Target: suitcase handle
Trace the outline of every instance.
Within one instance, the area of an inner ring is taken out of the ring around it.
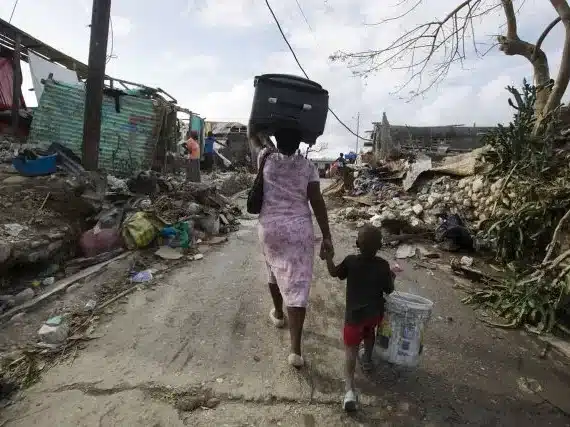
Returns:
[[[299,108],[303,110],[304,111],[309,111],[313,108],[311,104],[295,104],[295,103],[279,101],[277,97],[271,97],[267,99],[270,104],[280,104],[291,107],[295,108]]]

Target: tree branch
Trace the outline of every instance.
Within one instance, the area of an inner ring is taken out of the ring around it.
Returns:
[[[546,28],[540,36],[535,45],[535,48],[531,59],[531,63],[535,61],[538,54],[541,49],[541,46],[543,42],[552,29],[561,21],[561,17],[560,16],[556,18],[546,27]]]
[[[565,29],[565,37],[561,63],[558,74],[543,111],[543,116],[546,116],[560,106],[564,94],[568,86],[570,79],[570,7],[566,0],[550,0],[551,3],[560,17]]]
[[[397,70],[408,70],[406,81],[397,88],[396,92],[400,92],[417,82],[417,87],[409,92],[410,98],[421,95],[442,81],[447,75],[453,65],[458,64],[462,65],[467,56],[472,42],[473,49],[478,56],[482,56],[477,47],[473,20],[501,7],[501,0],[494,0],[462,0],[440,20],[431,21],[415,26],[396,38],[384,48],[359,52],[347,52],[339,51],[330,56],[331,60],[347,62],[349,67],[356,76],[364,76],[386,68]],[[417,10],[422,1],[412,0],[406,11],[379,22],[383,23],[400,19]]]

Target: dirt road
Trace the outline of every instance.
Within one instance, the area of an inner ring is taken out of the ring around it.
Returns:
[[[452,278],[438,270],[432,276],[426,269],[415,269],[412,263],[401,263],[404,269],[396,284],[400,289],[425,296],[435,301],[435,311],[426,339],[426,348],[421,367],[410,374],[382,368],[374,378],[360,378],[364,408],[356,417],[349,417],[342,413],[340,404],[343,353],[340,338],[343,315],[343,284],[327,277],[322,262],[317,264],[306,328],[305,348],[308,367],[298,372],[287,366],[288,333],[271,328],[268,318],[270,299],[264,283],[265,271],[258,249],[255,221],[244,221],[240,231],[230,237],[230,241],[208,253],[204,259],[173,271],[154,288],[133,294],[112,320],[98,328],[105,336],[95,341],[71,365],[61,364],[50,370],[39,384],[27,391],[23,400],[4,411],[5,426],[246,426],[250,425],[315,426],[367,425],[382,426],[570,426],[570,421],[563,411],[570,412],[570,377],[567,364],[553,355],[540,360],[540,349],[525,334],[488,328],[477,320],[474,312],[460,303],[461,293],[452,288]],[[354,232],[338,225],[334,229],[337,252],[341,256],[353,250]],[[215,409],[183,410],[206,405]]]

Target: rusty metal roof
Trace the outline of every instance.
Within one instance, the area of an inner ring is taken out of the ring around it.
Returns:
[[[23,47],[21,56],[23,60],[28,61],[27,51],[31,51],[44,58],[52,62],[56,62],[69,69],[77,72],[79,77],[83,79],[87,78],[87,65],[64,53],[46,44],[21,30],[4,20],[0,19],[0,46],[13,50],[16,37],[20,37],[21,46]]]

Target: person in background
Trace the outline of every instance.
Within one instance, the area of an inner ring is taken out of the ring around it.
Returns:
[[[345,321],[343,336],[345,348],[345,396],[343,402],[343,409],[350,412],[356,410],[358,401],[355,388],[354,379],[356,362],[358,355],[364,372],[372,370],[372,355],[375,342],[375,329],[381,322],[384,315],[385,303],[384,295],[394,292],[394,279],[395,275],[387,261],[376,254],[382,245],[382,234],[379,228],[369,225],[360,229],[357,239],[357,246],[360,253],[356,255],[349,255],[338,265],[334,264],[332,251],[325,253],[328,270],[331,276],[343,280],[347,279],[346,294]],[[362,341],[364,345],[359,355],[359,346]]]
[[[336,161],[337,163],[339,168],[346,166],[346,160],[343,153],[340,153],[340,154],[337,160]]]
[[[263,199],[262,208],[259,218],[259,236],[268,270],[268,286],[273,302],[269,317],[275,327],[282,328],[287,324],[290,332],[290,350],[287,363],[296,368],[301,368],[305,363],[301,349],[302,334],[313,271],[315,239],[311,207],[322,234],[321,255],[334,253],[329,226],[327,209],[320,190],[320,182],[316,166],[309,160],[297,155],[302,136],[299,130],[283,128],[275,132],[277,147],[273,147],[268,137],[261,135],[249,135],[250,142],[255,151],[260,150],[258,158],[258,167],[267,155],[263,172]]]
[[[190,136],[186,143],[186,150],[188,158],[187,161],[187,181],[196,182],[200,182],[201,178],[200,173],[200,145],[198,141],[199,137],[197,131],[191,131]]]
[[[204,147],[204,170],[207,172],[212,172],[214,168],[214,144],[216,140],[213,134],[213,132],[209,131],[205,140]]]

